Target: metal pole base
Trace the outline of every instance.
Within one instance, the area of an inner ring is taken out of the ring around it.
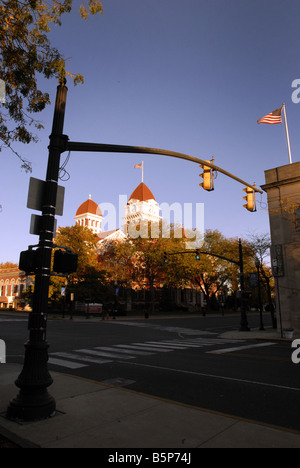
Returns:
[[[250,329],[248,325],[248,322],[246,313],[246,309],[244,307],[242,310],[241,318],[241,322],[239,331],[250,331]]]
[[[30,341],[24,345],[26,349],[23,369],[15,384],[21,390],[16,398],[11,401],[7,410],[6,417],[12,420],[33,421],[46,419],[54,415],[56,410],[56,404],[54,398],[48,394],[47,388],[53,383],[53,381],[48,371],[47,363],[48,359],[48,345],[45,341],[43,342],[34,343]]]
[[[250,328],[248,326],[242,325],[241,326],[239,329],[239,331],[242,331],[240,332],[245,331],[250,332]]]
[[[47,419],[55,415],[56,409],[56,404],[54,398],[48,393],[47,389],[33,391],[31,388],[30,390],[20,390],[19,395],[15,399],[11,401],[7,411],[6,417],[11,420],[17,421],[34,421]]]

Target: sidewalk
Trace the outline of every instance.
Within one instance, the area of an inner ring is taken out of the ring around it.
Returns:
[[[293,432],[184,405],[141,394],[125,389],[53,372],[54,383],[48,391],[56,398],[58,414],[50,419],[38,422],[18,424],[5,419],[5,413],[8,403],[18,392],[13,382],[22,370],[20,365],[4,364],[0,366],[0,434],[24,447],[59,448],[110,448],[114,449],[131,448],[179,449],[187,450],[191,448],[300,448],[300,433]]]

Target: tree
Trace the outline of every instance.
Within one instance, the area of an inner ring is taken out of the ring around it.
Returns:
[[[250,241],[253,251],[253,256],[258,259],[260,267],[259,269],[260,279],[263,285],[266,292],[268,303],[269,303],[268,308],[271,314],[273,328],[276,328],[275,309],[273,303],[274,281],[273,277],[272,268],[268,264],[270,257],[271,239],[269,233],[264,233],[262,234],[252,234],[250,237]]]
[[[77,225],[70,227],[60,228],[54,241],[55,245],[70,247],[72,252],[78,254],[78,267],[77,272],[69,276],[69,280],[68,288],[69,292],[74,292],[77,300],[85,300],[89,299],[93,302],[103,302],[108,293],[106,285],[106,276],[98,261],[98,253],[97,248],[99,239],[91,230],[82,226]],[[56,277],[51,280],[50,294],[54,300],[59,300],[61,288],[64,284],[66,280]]]
[[[22,166],[27,171],[31,171],[31,163],[14,150],[14,142],[28,143],[38,141],[35,131],[43,128],[42,124],[32,116],[43,111],[50,102],[49,94],[39,89],[38,82],[39,75],[48,79],[54,77],[63,82],[67,76],[73,79],[75,85],[83,81],[83,76],[79,74],[72,74],[66,70],[66,59],[61,52],[51,45],[48,35],[53,25],[60,25],[63,14],[70,13],[73,7],[73,0],[0,0],[0,79],[5,83],[6,93],[6,103],[0,107],[0,151],[4,148],[8,148],[21,160]],[[88,4],[81,4],[79,11],[81,17],[86,20],[91,15],[102,13],[102,3],[98,0],[87,0]]]
[[[172,256],[167,265],[164,261],[164,252],[172,253],[185,250],[184,238],[176,238],[174,225],[167,229],[160,223],[155,230],[158,234],[154,237],[151,237],[151,222],[148,226],[149,236],[138,237],[135,239],[129,237],[125,242],[111,245],[100,257],[100,261],[113,281],[117,281],[119,285],[121,285],[132,288],[133,284],[138,284],[140,288],[149,288],[151,299],[151,312],[155,312],[155,288],[162,284],[173,286],[179,284],[183,276],[183,269],[181,256]]]
[[[193,257],[190,259],[189,272],[190,280],[200,288],[205,297],[208,309],[212,309],[217,296],[228,281],[232,274],[232,264],[216,257],[208,255],[200,254],[200,261]],[[230,258],[238,260],[238,249],[236,253],[229,252],[230,248],[230,242],[218,231],[207,230],[205,233],[204,240],[201,250],[203,252],[210,252],[219,255],[227,256]]]
[[[208,309],[214,308],[217,304],[219,295],[225,290],[230,290],[234,292],[238,291],[240,280],[240,269],[237,264],[208,254],[208,253],[219,255],[235,262],[239,262],[239,242],[238,238],[226,238],[219,230],[206,230],[204,237],[204,241],[200,251],[207,253],[200,254],[200,259],[199,261],[192,257],[189,268],[189,275],[192,283],[196,284],[201,290],[205,297]],[[248,278],[253,269],[254,262],[252,245],[243,239],[242,243],[243,249],[244,271],[245,278]]]
[[[0,263],[0,269],[16,268],[18,268],[18,264],[17,264],[10,262],[6,262],[4,263]]]
[[[54,244],[67,247],[70,247],[72,252],[78,255],[78,265],[77,272],[73,275],[76,279],[84,276],[88,269],[92,267],[97,268],[98,264],[97,257],[98,259],[97,248],[98,242],[99,240],[96,234],[86,227],[77,224],[70,227],[59,228],[58,232],[54,240]]]

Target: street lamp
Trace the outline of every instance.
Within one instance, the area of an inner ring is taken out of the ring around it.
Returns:
[[[16,398],[10,402],[6,415],[8,419],[30,421],[46,419],[54,414],[56,410],[56,403],[53,397],[48,393],[47,388],[54,382],[48,370],[48,344],[46,340],[48,299],[54,233],[59,170],[60,166],[60,156],[66,149],[67,138],[63,133],[65,110],[68,88],[62,83],[57,87],[57,92],[52,132],[50,137],[49,154],[44,193],[42,199],[42,214],[38,248],[36,252],[37,260],[35,279],[35,287],[32,311],[29,316],[28,326],[29,332],[29,339],[25,346],[25,357],[22,371],[15,383],[20,390]]]
[[[259,258],[257,256],[255,262],[255,263],[257,270],[257,274],[258,292],[259,303],[260,317],[260,330],[263,331],[265,330],[263,322],[263,309],[261,293],[261,287],[260,274],[261,262]]]

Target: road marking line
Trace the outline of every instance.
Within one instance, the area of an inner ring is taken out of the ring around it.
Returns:
[[[140,346],[134,345],[126,345],[126,348],[135,350],[139,350],[139,351],[143,350],[152,352],[153,355],[153,351],[157,352],[157,349],[151,348],[148,346],[144,346],[138,345]],[[168,353],[169,351],[167,350],[166,352]],[[123,346],[121,345],[116,345],[119,346]]]
[[[290,387],[279,385],[274,384],[270,384],[262,382],[252,381],[223,376],[221,376],[210,374],[201,373],[192,371],[188,371],[180,369],[174,369],[166,367],[162,367],[153,365],[139,363],[129,362],[128,365],[144,367],[156,369],[166,371],[185,374],[196,375],[202,377],[207,377],[221,380],[230,381],[248,384],[274,388],[282,390],[288,390],[293,391],[300,392],[300,388]]]
[[[152,346],[153,345],[168,349],[169,348],[176,350],[174,349],[186,349],[189,347],[183,344],[175,343],[156,342],[146,342],[145,344]]]
[[[89,367],[85,364],[82,364],[69,361],[52,357],[50,357],[48,361],[51,364],[58,365],[56,366],[64,367],[72,369],[80,369],[78,368]]]
[[[271,343],[269,342],[267,343],[262,343],[254,345],[249,345],[237,347],[221,349],[207,352],[207,354],[214,354],[218,355],[222,354],[231,353],[237,351],[248,349],[263,347],[271,346],[275,345],[275,343]]]
[[[135,348],[129,345],[113,345],[121,351],[125,353],[126,353],[139,356],[149,356],[154,354],[153,352],[145,351],[138,351],[132,348]]]
[[[82,356],[80,354],[72,353],[59,352],[57,353],[52,353],[52,356],[56,356],[65,358],[70,359],[89,362],[97,364],[101,364],[113,362],[111,360],[97,359],[97,358]]]
[[[125,356],[122,354],[116,352],[117,350],[114,352],[109,352],[101,351],[101,348],[98,348],[98,347],[94,349],[81,349],[75,350],[76,352],[81,353],[88,354],[101,357],[106,357],[116,359],[123,359],[127,360],[130,359],[134,359],[134,356]]]
[[[167,349],[163,349],[158,347],[154,345],[147,345],[143,343],[134,343],[134,344],[127,347],[131,348],[141,350],[160,352],[170,352],[173,350]]]
[[[8,318],[0,318],[0,322],[6,323],[7,322],[28,322],[28,319],[24,319],[10,318],[12,319]]]

